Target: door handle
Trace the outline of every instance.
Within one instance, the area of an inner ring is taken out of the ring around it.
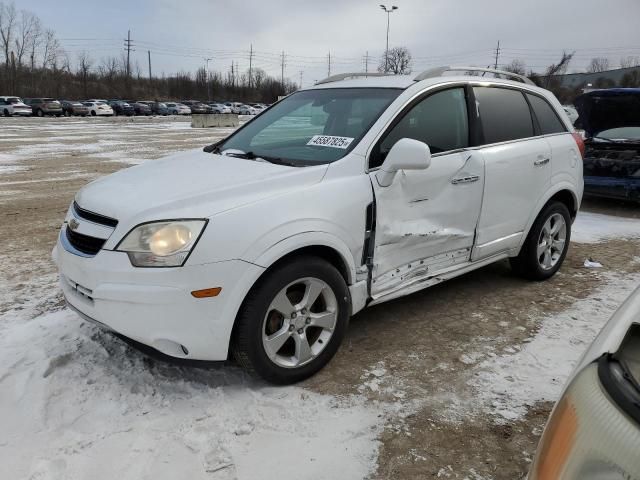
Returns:
[[[541,166],[549,163],[550,162],[550,158],[546,157],[548,158],[538,158],[534,163],[535,166]]]
[[[450,182],[455,185],[462,184],[471,183],[475,182],[479,180],[479,176],[477,175],[469,175],[469,176],[453,178]]]

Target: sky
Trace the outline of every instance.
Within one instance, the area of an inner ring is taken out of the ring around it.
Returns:
[[[369,55],[369,70],[375,70],[385,49],[387,17],[376,0],[252,0],[248,1],[210,0],[15,0],[16,8],[29,10],[38,15],[45,26],[56,31],[72,61],[84,50],[99,64],[103,57],[122,55],[125,36],[130,29],[135,50],[131,55],[145,75],[148,71],[147,56],[150,50],[153,74],[194,71],[209,59],[209,70],[227,72],[236,61],[241,72],[248,69],[251,48],[253,65],[276,77],[281,75],[282,52],[285,59],[285,77],[306,87],[329,74],[328,55],[331,54],[331,74],[365,70],[365,55]],[[399,7],[390,16],[390,47],[406,46],[412,54],[414,72],[442,65],[494,65],[498,40],[500,44],[498,63],[502,67],[516,58],[522,59],[529,69],[541,71],[559,58],[563,50],[577,52],[568,71],[584,71],[592,57],[607,57],[612,68],[617,68],[621,57],[640,56],[640,36],[638,32],[640,0],[396,0],[385,5]]]

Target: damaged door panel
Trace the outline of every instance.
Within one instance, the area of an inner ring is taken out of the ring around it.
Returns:
[[[371,293],[373,298],[402,289],[447,268],[467,262],[474,243],[475,231],[480,213],[484,183],[484,160],[481,152],[460,151],[453,153],[433,156],[429,169],[422,171],[400,171],[390,187],[379,187],[373,173],[371,178],[376,198],[377,214]]]

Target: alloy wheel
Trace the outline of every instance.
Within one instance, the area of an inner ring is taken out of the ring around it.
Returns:
[[[273,299],[267,310],[262,326],[262,344],[265,352],[271,361],[279,366],[287,368],[296,368],[307,364],[320,354],[328,344],[334,332],[338,317],[338,303],[334,292],[327,283],[317,278],[305,277],[291,283],[282,289]]]
[[[537,245],[537,257],[540,267],[544,270],[549,270],[555,267],[562,256],[566,244],[567,232],[567,226],[564,218],[560,213],[555,213],[547,219],[542,228]]]

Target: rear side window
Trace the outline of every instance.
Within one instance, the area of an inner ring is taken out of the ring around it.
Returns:
[[[530,103],[538,123],[540,129],[540,133],[544,135],[558,133],[566,132],[566,129],[549,103],[545,100],[537,95],[527,94],[527,97]]]
[[[409,138],[421,141],[428,145],[433,154],[469,147],[469,132],[465,93],[463,88],[453,88],[434,93],[415,104],[385,136],[374,151],[370,163],[370,169],[380,166],[395,143],[400,139]]]
[[[484,135],[484,143],[489,144],[526,138],[534,136],[533,123],[530,110],[523,94],[519,90],[493,87],[473,87],[480,116],[480,120]]]

